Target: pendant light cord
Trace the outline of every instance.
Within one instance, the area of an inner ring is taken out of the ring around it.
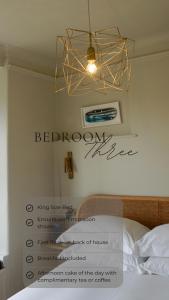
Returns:
[[[90,0],[88,0],[88,14],[89,28],[89,34],[90,46],[92,46],[92,34],[91,25],[91,21],[90,6]]]
[[[90,8],[90,0],[88,0],[88,13],[89,27],[89,32],[91,32],[91,21]]]

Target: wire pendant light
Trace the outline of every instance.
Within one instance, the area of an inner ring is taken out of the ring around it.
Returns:
[[[114,90],[118,91],[127,90],[131,72],[131,68],[128,57],[128,50],[131,40],[121,35],[119,29],[115,26],[106,29],[93,32],[91,28],[90,0],[88,0],[88,11],[89,29],[88,31],[70,28],[67,28],[65,36],[57,36],[56,44],[57,54],[57,60],[55,78],[56,92],[66,90],[69,95],[80,95],[88,93],[93,90],[99,92],[105,93],[110,90]]]

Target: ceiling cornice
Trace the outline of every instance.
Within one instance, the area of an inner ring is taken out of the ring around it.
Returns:
[[[13,65],[33,71],[39,73],[46,75],[53,76],[54,78],[55,69],[55,65],[54,60],[49,57],[43,56],[28,50],[17,47],[9,46],[5,46],[1,45],[0,48],[0,65],[8,64],[9,65]]]
[[[14,65],[28,70],[47,75],[54,77],[55,71],[56,59],[53,57],[42,56],[37,53],[22,48],[10,46],[0,45],[0,66],[7,64],[10,65]],[[138,58],[165,52],[169,51],[169,33],[165,33],[157,36],[149,37],[135,41],[135,49],[133,55],[130,57],[136,59]]]

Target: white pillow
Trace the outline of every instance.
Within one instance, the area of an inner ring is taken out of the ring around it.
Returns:
[[[169,224],[164,224],[166,225],[161,225],[156,227],[152,230],[150,231],[146,234],[138,241],[135,244],[134,254],[138,256],[145,257],[155,256],[156,257],[169,257]]]
[[[145,271],[149,274],[156,274],[160,275],[169,276],[169,258],[157,257],[150,257],[146,262],[140,265],[140,268],[144,271]]]
[[[124,218],[112,216],[103,215],[99,215],[89,218],[95,221],[81,221],[75,224],[57,238],[56,243],[64,242],[83,241],[86,243],[86,241],[92,239],[96,239],[101,241],[104,237],[110,241],[112,249],[122,250],[122,234],[123,236],[123,251],[128,254],[132,254],[134,247],[134,243],[139,239],[146,233],[150,230],[141,224],[135,221]]]
[[[135,272],[140,274],[144,274],[144,270],[140,268],[140,263],[142,263],[146,260],[143,258],[138,258],[133,255],[129,255],[124,253],[123,256],[123,271],[128,272]]]
[[[86,265],[98,267],[98,266],[107,267],[113,266],[116,264],[122,268],[122,262],[123,264],[123,271],[140,273],[140,274],[144,273],[143,268],[141,269],[139,264],[145,262],[144,258],[139,259],[132,255],[120,252],[113,252],[115,253],[105,252],[104,253],[101,251],[96,253],[94,248],[90,246],[84,247],[83,245],[79,246],[77,245],[73,245],[69,247],[63,250],[58,256],[58,258],[64,261],[65,260],[71,261],[72,259],[72,262],[76,261],[77,256],[79,258],[77,259],[82,258],[82,263]],[[85,251],[87,247],[90,251]]]

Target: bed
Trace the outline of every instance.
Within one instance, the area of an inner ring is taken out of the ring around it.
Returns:
[[[28,287],[11,297],[10,300],[33,300],[38,299],[45,300],[64,299],[62,300],[75,299],[95,299],[100,300],[104,299],[125,300],[159,300],[157,299],[165,300],[169,299],[169,277],[149,274],[144,275],[134,272],[124,272],[123,282],[119,287],[113,288],[63,288],[65,287],[57,288],[40,288],[42,287],[32,288]],[[136,221],[151,229],[155,228],[160,225],[169,223],[169,197],[130,196],[103,195],[91,195],[82,203],[77,212],[77,218],[84,219],[93,216],[107,215],[112,216],[119,216]],[[62,268],[69,268],[69,262],[67,261],[55,269],[57,270],[62,270]]]

